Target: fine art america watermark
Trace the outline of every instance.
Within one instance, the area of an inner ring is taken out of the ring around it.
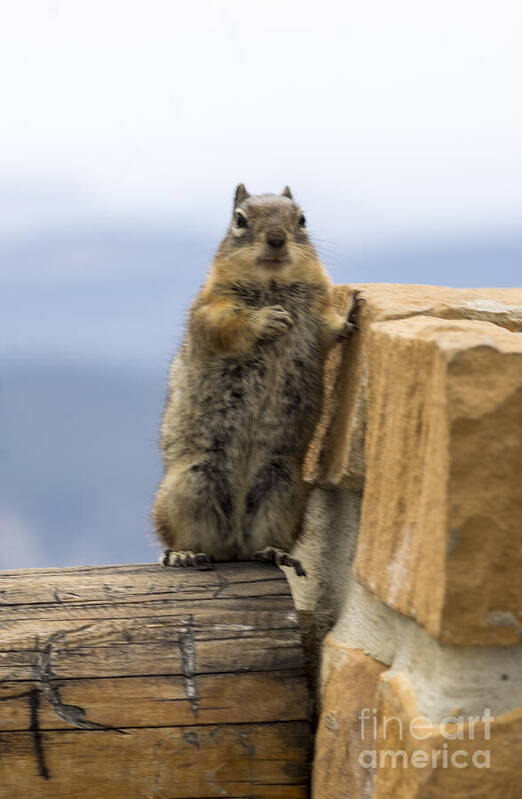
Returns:
[[[359,765],[367,769],[383,768],[453,768],[463,769],[468,767],[483,768],[491,768],[491,753],[489,749],[465,748],[465,742],[458,748],[450,747],[447,741],[460,741],[467,742],[475,740],[476,725],[481,724],[477,740],[489,742],[491,735],[491,723],[493,719],[490,708],[485,708],[483,716],[447,716],[435,725],[425,716],[417,716],[406,723],[398,716],[379,716],[379,722],[376,709],[363,708],[359,714],[361,740],[379,742],[378,748],[362,750],[359,755]],[[422,749],[387,749],[385,743],[391,738],[395,741],[412,740],[425,741],[435,732],[445,739],[439,748],[430,750]]]

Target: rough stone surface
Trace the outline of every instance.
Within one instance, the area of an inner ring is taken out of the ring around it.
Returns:
[[[385,666],[357,649],[348,649],[329,635],[324,642],[323,654],[321,715],[316,734],[313,781],[313,799],[344,799],[349,796],[353,799],[363,799],[371,795],[374,772],[359,767],[358,760],[361,752],[373,746],[371,728],[366,724],[362,735],[360,717],[361,709],[374,706],[377,681]]]
[[[354,334],[349,342],[340,342],[331,349],[326,359],[323,392],[323,407],[321,416],[308,450],[303,469],[304,479],[308,482],[329,486],[335,485],[336,481],[329,482],[322,474],[324,470],[323,463],[326,454],[323,450],[329,443],[329,432],[340,409],[346,402],[345,387],[347,376],[356,362],[353,352],[359,338],[358,334]],[[354,291],[353,286],[334,286],[334,308],[340,315],[348,315]],[[351,374],[351,382],[355,382],[355,375]]]
[[[378,730],[375,746],[379,760],[370,799],[389,799],[394,796],[403,799],[442,799],[448,796],[457,799],[519,799],[522,781],[522,761],[520,747],[522,736],[522,708],[487,720],[486,707],[472,722],[456,708],[453,714],[442,719],[432,719],[419,713],[414,689],[404,674],[391,676],[386,672],[380,676],[376,699]],[[386,754],[382,766],[379,758],[385,753],[395,753],[397,759],[393,765],[393,754]]]
[[[522,772],[520,749],[522,738],[522,716],[520,690],[521,647],[510,654],[513,665],[508,676],[516,688],[510,697],[509,680],[502,680],[497,668],[511,659],[505,648],[446,647],[431,638],[414,622],[387,608],[389,622],[393,628],[395,619],[393,664],[390,668],[360,648],[353,648],[338,638],[339,627],[326,636],[323,647],[321,715],[316,735],[313,782],[313,799],[396,799],[444,799],[448,796],[485,799],[490,796],[517,799]],[[485,719],[491,718],[489,738]],[[488,758],[490,768],[478,767]],[[490,755],[476,755],[478,749]],[[498,692],[492,683],[499,682]]]
[[[488,322],[454,321],[418,316],[400,321],[373,324],[368,335],[368,427],[364,497],[354,570],[356,577],[389,606],[417,619],[432,635],[449,644],[517,644],[522,630],[522,548],[522,337]]]
[[[322,418],[310,447],[304,470],[305,480],[327,486],[339,485],[342,481],[361,491],[364,482],[364,443],[366,428],[366,401],[368,346],[370,326],[375,322],[425,315],[448,319],[486,321],[514,332],[522,331],[522,288],[498,289],[494,288],[462,289],[435,286],[388,284],[352,284],[336,287],[337,309],[341,314],[350,308],[353,291],[360,291],[365,300],[359,315],[359,331],[346,343],[339,345],[331,352],[326,366],[324,407]]]
[[[340,616],[328,637],[328,641],[335,641],[350,649],[356,649],[389,666],[389,674],[405,674],[415,689],[420,712],[436,719],[452,713],[457,706],[465,714],[478,714],[488,705],[496,716],[522,706],[522,645],[481,647],[443,644],[433,638],[415,621],[389,608],[362,585],[351,579],[348,594]],[[322,666],[322,675],[326,673],[329,649],[325,648]]]
[[[348,313],[356,288],[366,297],[359,316],[359,332],[331,352],[326,369],[324,410],[305,463],[304,477],[313,484],[302,538],[296,548],[311,577],[301,581],[289,574],[296,605],[306,613],[317,660],[324,634],[318,686],[320,716],[316,740],[313,796],[319,799],[465,799],[518,799],[522,794],[522,648],[520,637],[522,594],[518,584],[522,566],[521,463],[522,410],[520,405],[522,306],[522,289],[459,290],[425,286],[356,285],[336,287],[338,311]],[[466,719],[457,727],[466,740],[445,738],[444,716],[482,716],[487,707],[495,717],[490,741],[484,740],[484,727],[475,724],[475,738]],[[409,763],[366,768],[359,759],[369,751],[404,751]],[[468,764],[477,748],[490,750],[490,769],[451,764],[451,754],[465,749]],[[429,723],[428,737],[418,740],[408,732],[408,723],[421,714]],[[393,725],[384,728],[384,716],[395,715],[407,733],[393,735]],[[376,733],[371,718],[361,737],[360,711],[375,709]],[[449,767],[431,765],[433,750],[439,749],[449,759]],[[412,756],[431,762],[423,768],[410,764]]]

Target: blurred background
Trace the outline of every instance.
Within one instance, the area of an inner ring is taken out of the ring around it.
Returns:
[[[305,210],[312,235],[335,281],[432,283],[456,286],[512,286],[522,283],[522,115],[520,99],[522,7],[517,1],[447,0],[424,4],[414,0],[309,3],[290,0],[194,0],[189,4],[168,1],[20,0],[1,6],[0,49],[0,568],[151,561],[158,557],[149,519],[153,494],[161,472],[158,439],[168,363],[180,340],[186,307],[199,288],[230,215],[234,185],[243,180],[251,192],[280,192],[287,182]]]

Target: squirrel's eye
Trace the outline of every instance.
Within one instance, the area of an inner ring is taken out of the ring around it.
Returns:
[[[246,218],[242,213],[238,212],[237,212],[235,220],[236,226],[240,228],[246,228],[247,226],[247,222]]]
[[[306,219],[304,215],[305,214],[301,214],[300,218],[299,216],[298,224],[300,227],[304,227],[306,224]]]

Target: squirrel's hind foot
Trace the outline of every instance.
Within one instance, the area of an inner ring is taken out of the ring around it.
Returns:
[[[276,547],[267,547],[253,554],[253,559],[265,562],[274,563],[279,566],[284,566],[293,567],[298,577],[299,576],[306,576],[306,571],[299,560],[290,556],[289,554]]]
[[[207,570],[212,568],[212,562],[210,556],[202,552],[195,553],[188,550],[178,551],[165,549],[158,561],[165,566],[179,568],[185,568],[190,567],[202,570]]]

